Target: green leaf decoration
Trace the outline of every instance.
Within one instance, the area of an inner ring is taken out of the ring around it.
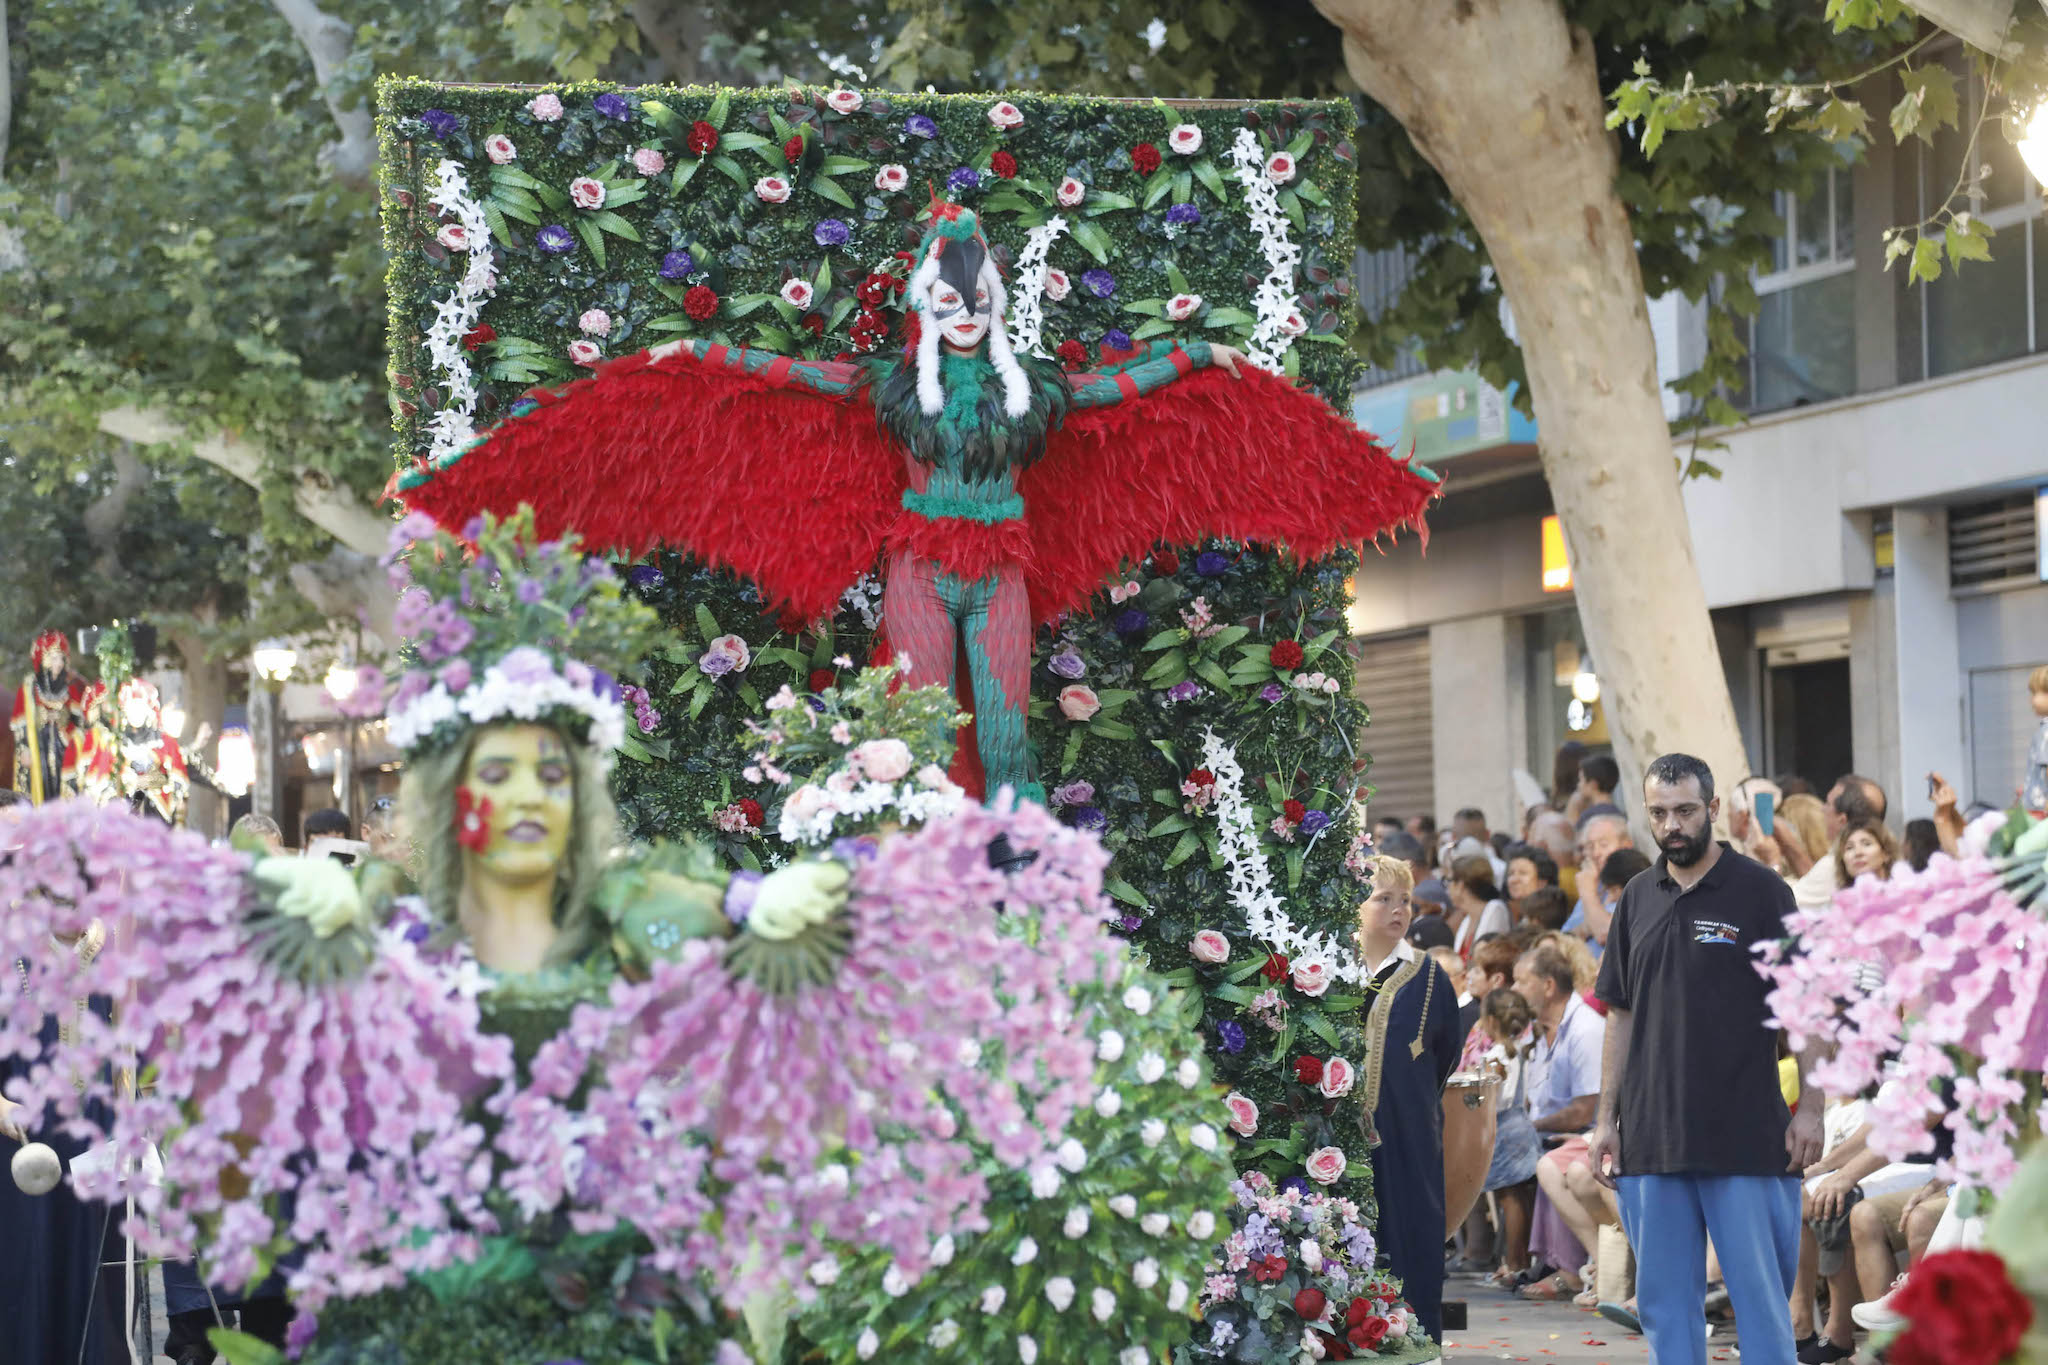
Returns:
[[[723,131],[729,114],[731,92],[722,88],[714,98],[705,115],[703,120],[716,130]]]
[[[857,207],[850,195],[835,182],[823,174],[814,176],[807,185],[812,192],[832,202],[850,210]]]
[[[689,183],[704,163],[704,159],[700,157],[687,157],[679,159],[671,178],[671,195],[678,195]]]
[[[750,187],[751,183],[742,167],[731,157],[722,153],[713,155],[711,159],[714,168],[743,188]]]
[[[1204,157],[1195,162],[1191,168],[1194,175],[1217,200],[1225,204],[1229,203],[1229,198],[1224,181],[1217,167],[1210,158]]]

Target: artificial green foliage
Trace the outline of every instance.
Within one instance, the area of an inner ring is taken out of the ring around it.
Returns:
[[[1157,975],[1129,965],[1119,980],[1076,992],[1098,1043],[1095,1108],[1079,1112],[1069,1131],[1075,1144],[1034,1193],[1032,1175],[987,1159],[982,1167],[990,1187],[986,1232],[957,1238],[951,1260],[898,1295],[888,1255],[843,1250],[837,1263],[812,1278],[826,1284],[800,1322],[803,1334],[828,1362],[978,1362],[1019,1360],[1019,1336],[1031,1336],[1041,1365],[1102,1365],[1121,1360],[1155,1361],[1187,1335],[1213,1241],[1227,1231],[1232,1169],[1207,1068],[1192,1054],[1171,993]],[[1097,1291],[1113,1296],[1098,1316]]]

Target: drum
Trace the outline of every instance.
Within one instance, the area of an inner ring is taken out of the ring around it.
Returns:
[[[1449,1078],[1442,1097],[1446,1235],[1447,1239],[1463,1224],[1483,1189],[1494,1147],[1500,1079],[1488,1071],[1457,1072]]]

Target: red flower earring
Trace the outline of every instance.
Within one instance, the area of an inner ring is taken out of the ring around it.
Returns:
[[[477,798],[466,785],[456,791],[456,836],[459,846],[474,852],[482,852],[489,843],[489,821],[492,809],[490,801],[486,798]]]

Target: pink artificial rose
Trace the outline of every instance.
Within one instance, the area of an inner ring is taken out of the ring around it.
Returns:
[[[1189,944],[1190,954],[1198,961],[1220,965],[1228,960],[1231,952],[1230,944],[1226,936],[1220,932],[1212,930],[1203,930],[1194,935]]]
[[[1339,1098],[1349,1093],[1353,1087],[1356,1077],[1355,1068],[1342,1057],[1332,1057],[1325,1061],[1319,1088],[1324,1097]]]
[[[1327,1146],[1317,1150],[1310,1155],[1306,1163],[1306,1172],[1310,1178],[1321,1184],[1333,1184],[1344,1176],[1348,1164],[1344,1152],[1336,1146]]]
[[[1165,315],[1169,320],[1180,321],[1190,318],[1202,307],[1203,301],[1201,296],[1193,294],[1177,294],[1168,300],[1165,306]]]
[[[1128,581],[1121,584],[1111,586],[1108,592],[1112,604],[1119,604],[1139,595],[1142,590],[1140,585],[1134,581]]]
[[[1085,197],[1086,186],[1076,178],[1066,177],[1059,185],[1056,192],[1056,197],[1060,205],[1067,207],[1074,207],[1079,205]]]
[[[1334,977],[1329,963],[1319,958],[1311,957],[1302,957],[1294,960],[1290,968],[1292,983],[1296,989],[1311,997],[1321,997],[1328,989]]]
[[[912,764],[912,753],[901,739],[884,738],[864,742],[854,749],[851,756],[853,761],[868,778],[877,782],[892,783],[900,780],[909,774]]]
[[[517,158],[516,145],[504,134],[494,134],[487,138],[484,145],[488,159],[494,164],[501,165],[509,164]]]
[[[568,344],[567,353],[570,360],[580,366],[595,367],[603,357],[602,348],[592,341],[579,339]]]
[[[844,89],[837,89],[825,95],[825,103],[834,111],[843,115],[851,114],[861,109],[864,103],[864,97],[856,91]]]
[[[1265,165],[1265,173],[1269,181],[1277,185],[1286,183],[1294,177],[1296,170],[1296,163],[1293,156],[1283,151],[1274,154]]]
[[[443,246],[451,250],[466,251],[470,245],[466,229],[458,224],[446,224],[439,229],[436,239]]]
[[[544,93],[529,101],[527,108],[536,120],[544,122],[553,122],[562,118],[564,111],[562,103],[556,95],[549,93]]]
[[[1024,120],[1024,116],[1019,108],[1009,101],[999,101],[986,112],[989,120],[997,129],[1008,130],[1021,126]]]
[[[878,168],[874,181],[876,188],[885,192],[894,192],[902,190],[908,183],[908,171],[902,164],[888,163]]]
[[[653,148],[640,148],[633,153],[632,163],[636,171],[644,176],[655,176],[663,172],[667,166],[663,152]]]
[[[588,176],[574,178],[569,187],[570,198],[577,208],[592,210],[602,207],[606,199],[606,187],[600,182]]]
[[[1049,268],[1046,272],[1044,284],[1044,292],[1047,298],[1056,301],[1063,300],[1069,293],[1071,286],[1069,278],[1065,272],[1055,268]]]
[[[1175,127],[1169,132],[1168,139],[1171,150],[1180,155],[1191,155],[1200,150],[1203,143],[1202,132],[1198,126],[1191,124],[1182,124]]]
[[[1308,323],[1301,313],[1297,311],[1290,310],[1288,314],[1281,320],[1280,329],[1283,334],[1289,336],[1300,336],[1308,330]]]
[[[1069,720],[1084,722],[1092,718],[1100,709],[1101,704],[1097,695],[1091,688],[1081,685],[1071,685],[1061,690],[1058,696],[1058,704],[1061,711]]]
[[[793,278],[783,284],[780,293],[783,300],[798,309],[809,309],[814,296],[813,285],[800,278]]]
[[[586,335],[599,337],[608,336],[612,326],[612,320],[606,310],[593,308],[580,315],[578,322],[579,329]]]
[[[764,202],[778,204],[786,202],[791,195],[791,188],[787,180],[774,176],[766,176],[756,181],[753,188],[758,198]]]
[[[1232,1131],[1242,1137],[1251,1137],[1256,1133],[1259,1121],[1259,1109],[1255,1102],[1243,1094],[1234,1091],[1226,1096],[1225,1102],[1231,1116],[1228,1125]]]

